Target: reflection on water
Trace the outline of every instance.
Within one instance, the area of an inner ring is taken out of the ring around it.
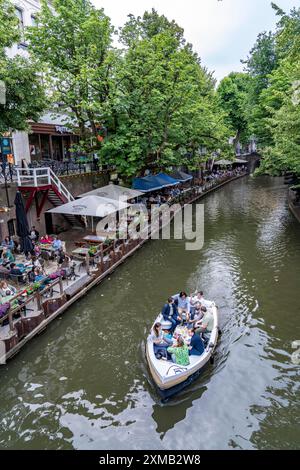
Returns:
[[[205,246],[200,252],[185,252],[183,241],[152,241],[101,285],[76,304],[64,317],[54,322],[47,331],[33,341],[13,360],[0,370],[1,411],[0,444],[1,448],[92,449],[171,449],[276,448],[293,449],[299,447],[299,368],[290,359],[292,341],[299,339],[300,227],[287,209],[286,190],[281,179],[243,178],[205,198]],[[202,288],[208,297],[216,300],[219,307],[222,335],[214,365],[209,365],[201,377],[178,396],[166,404],[161,403],[150,378],[144,356],[144,341],[154,317],[168,296],[183,289],[192,290]]]

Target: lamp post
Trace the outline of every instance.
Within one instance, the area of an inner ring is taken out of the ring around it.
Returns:
[[[2,163],[1,161],[2,168],[2,172],[4,176],[4,182],[6,195],[7,205],[9,207],[11,207],[10,202],[8,190],[7,177],[6,171],[7,161],[6,163],[5,158],[1,153],[1,157]]]

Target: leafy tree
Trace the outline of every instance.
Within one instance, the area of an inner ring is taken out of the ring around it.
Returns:
[[[36,64],[29,59],[21,58],[19,55],[12,59],[7,57],[5,48],[11,46],[20,39],[20,33],[14,7],[8,0],[0,0],[0,81],[4,83],[5,87],[5,104],[0,102],[0,133],[12,130],[24,130],[29,127],[28,120],[37,120],[45,105],[45,96],[41,80],[36,68]]]
[[[131,17],[120,33],[121,40],[126,47],[123,61],[116,78],[119,84],[111,102],[111,121],[109,126],[110,134],[102,149],[102,156],[115,164],[120,172],[128,176],[143,172],[146,168],[163,169],[171,166],[184,165],[191,167],[199,166],[199,146],[218,148],[226,128],[222,119],[222,112],[217,119],[217,105],[215,101],[214,80],[201,65],[198,57],[184,39],[182,30],[175,22],[170,22],[163,16],[159,16],[154,9],[140,18]]]
[[[291,170],[300,175],[300,157],[299,153],[300,137],[299,127],[300,119],[300,54],[299,50],[300,16],[300,9],[293,9],[288,15],[274,4],[272,5],[280,18],[277,28],[276,37],[276,45],[279,62],[277,67],[269,77],[269,87],[262,91],[260,98],[260,104],[264,111],[264,123],[265,127],[268,131],[270,137],[264,150],[264,158],[261,171],[267,171],[272,173],[276,173],[286,170]]]
[[[253,79],[253,87],[252,102],[255,103],[259,94],[261,93],[263,89],[267,88],[269,84],[269,77],[278,64],[278,60],[275,37],[274,33],[270,32],[264,32],[259,34],[256,42],[253,48],[251,49],[250,54],[247,59],[241,62],[245,65],[245,70]]]
[[[54,109],[59,102],[59,111],[67,116],[66,124],[79,130],[82,146],[88,151],[95,150],[101,145],[98,139],[99,133],[99,127],[106,117],[108,100],[114,69],[118,61],[118,55],[112,48],[112,36],[114,31],[109,19],[104,13],[103,9],[97,9],[87,0],[53,0],[51,7],[47,1],[43,0],[41,11],[37,18],[38,25],[29,29],[28,37],[30,44],[30,50],[33,55],[44,67],[45,82],[48,88],[52,89],[51,98]]]
[[[0,58],[3,58],[5,55],[5,48],[9,47],[19,40],[19,34],[18,20],[15,14],[15,8],[11,2],[7,0],[0,0]]]
[[[227,114],[227,121],[234,134],[234,138],[235,144],[246,141],[249,135],[248,115],[249,109],[249,90],[252,85],[252,79],[248,74],[232,72],[229,76],[224,78],[221,82],[217,90],[217,94],[220,106]]]

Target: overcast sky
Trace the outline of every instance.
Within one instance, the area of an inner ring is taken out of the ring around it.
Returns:
[[[98,7],[103,7],[115,26],[122,26],[126,20],[128,14],[142,15],[145,10],[149,10],[153,7],[160,13],[177,22],[185,31],[185,38],[192,43],[202,59],[202,63],[215,72],[215,76],[220,79],[232,71],[243,70],[239,60],[245,58],[255,41],[258,34],[263,31],[273,29],[276,23],[276,17],[271,7],[271,0],[138,0],[91,0]],[[274,0],[283,10],[288,11],[294,6],[299,6],[299,0]]]

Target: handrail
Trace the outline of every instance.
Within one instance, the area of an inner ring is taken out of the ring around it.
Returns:
[[[69,202],[76,200],[71,193],[52,170],[51,168],[47,167],[44,168],[30,168],[26,169],[22,168],[17,168],[17,179],[19,187],[26,186],[30,183],[33,187],[37,187],[45,184],[45,179],[48,185],[53,185],[64,198]]]
[[[37,302],[38,310],[41,310],[42,307],[41,302],[42,297],[46,292],[54,287],[59,284],[60,286],[60,294],[63,295],[63,289],[61,277],[48,284],[45,288],[40,291],[34,292],[30,295],[19,305],[15,307],[10,307],[8,311],[0,320],[1,324],[6,320],[9,319],[10,331],[14,331],[14,324],[13,319],[14,315],[20,311],[30,303],[36,300]],[[6,303],[12,304],[14,301],[19,299],[22,295],[20,292],[13,297]]]

